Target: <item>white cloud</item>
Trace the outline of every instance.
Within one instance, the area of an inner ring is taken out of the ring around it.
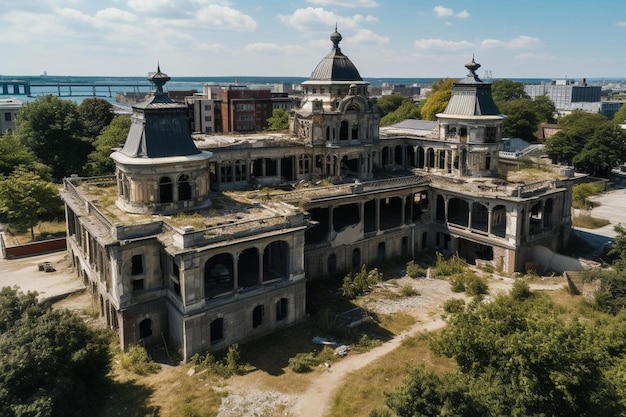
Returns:
[[[453,9],[448,8],[441,5],[439,5],[434,7],[434,11],[437,15],[439,17],[448,17],[453,15],[454,13]]]
[[[175,4],[173,0],[128,0],[128,6],[133,9],[140,12],[157,12],[162,11],[165,9],[174,8]]]
[[[481,42],[481,46],[485,48],[494,48],[517,49],[534,48],[542,45],[542,41],[538,38],[522,35],[518,37],[508,40],[486,39]]]
[[[98,11],[95,16],[96,19],[101,19],[105,20],[118,21],[133,22],[137,20],[137,16],[127,11],[115,8],[107,8]]]
[[[210,25],[211,29],[219,28],[222,29],[231,29],[239,31],[250,31],[256,29],[257,25],[256,21],[250,16],[243,13],[238,10],[225,6],[215,4],[211,4],[200,9],[196,14],[198,22],[199,20],[203,24]]]
[[[615,26],[622,27],[626,27],[626,21],[619,21],[615,23]]]
[[[390,41],[389,37],[382,36],[377,34],[370,30],[366,29],[362,29],[358,31],[353,35],[349,37],[351,43],[384,44],[388,43]]]
[[[422,39],[414,41],[414,46],[419,49],[426,50],[454,51],[458,51],[475,48],[475,46],[473,43],[466,41],[450,41],[439,39]]]
[[[245,46],[245,50],[249,52],[262,53],[287,52],[285,53],[300,53],[305,52],[308,50],[298,45],[279,45],[274,43],[260,42],[255,42],[257,43],[252,43]]]
[[[379,5],[376,1],[372,0],[308,0],[309,3],[324,6],[339,6],[343,7],[352,8],[360,7],[369,8],[378,7]]]
[[[469,17],[470,13],[466,10],[465,9],[455,14],[454,10],[450,8],[440,5],[433,7],[433,10],[437,16],[443,18],[447,17],[456,16],[457,18],[464,19]]]
[[[286,25],[303,32],[312,31],[318,32],[326,28],[330,29],[332,24],[337,23],[339,32],[344,28],[355,29],[360,28],[360,23],[371,23],[379,21],[377,17],[370,15],[365,16],[360,14],[346,17],[341,16],[321,8],[308,7],[308,8],[295,10],[291,15],[279,15],[279,19]]]

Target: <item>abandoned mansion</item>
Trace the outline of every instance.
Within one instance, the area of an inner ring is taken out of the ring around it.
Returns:
[[[450,101],[436,121],[406,121],[390,127],[379,128],[379,111],[356,67],[340,48],[341,35],[336,31],[331,36],[332,47],[302,86],[302,101],[290,112],[289,133],[263,133],[243,135],[191,135],[186,105],[173,102],[163,88],[170,78],[159,70],[148,78],[155,86],[155,95],[133,107],[132,122],[125,144],[111,155],[116,167],[115,176],[91,178],[66,177],[62,193],[66,208],[68,252],[80,277],[99,302],[101,316],[118,332],[121,346],[167,342],[187,360],[196,352],[223,349],[236,342],[252,339],[305,318],[306,281],[375,265],[391,258],[411,259],[424,250],[455,253],[471,262],[483,262],[507,273],[524,270],[535,246],[557,251],[567,243],[571,228],[571,178],[556,174],[528,182],[503,176],[500,155],[503,119],[491,95],[491,85],[475,75],[480,65],[471,59],[467,76],[454,84]]]

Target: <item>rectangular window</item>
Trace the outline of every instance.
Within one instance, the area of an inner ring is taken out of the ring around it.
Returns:
[[[135,291],[139,291],[144,289],[144,279],[134,279],[133,282],[133,292]]]
[[[224,322],[223,318],[217,318],[210,323],[210,342],[213,343],[223,339],[224,323]]]
[[[12,120],[11,113],[9,112],[5,112],[4,115],[4,120],[6,121],[10,121]]]
[[[132,260],[131,275],[138,275],[143,273],[143,257],[140,253],[139,255],[133,255]]]
[[[276,321],[280,321],[285,319],[287,316],[287,300],[286,298],[282,298],[277,302],[276,303]]]

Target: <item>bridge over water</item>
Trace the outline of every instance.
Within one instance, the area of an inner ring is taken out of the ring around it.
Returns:
[[[46,94],[56,95],[60,97],[65,96],[106,96],[111,97],[116,93],[128,90],[136,93],[143,92],[151,92],[152,86],[148,83],[132,83],[80,82],[32,82],[29,80],[0,80],[0,95],[21,95],[34,96]]]

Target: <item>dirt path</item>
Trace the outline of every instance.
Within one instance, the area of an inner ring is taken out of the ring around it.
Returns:
[[[365,353],[354,355],[350,355],[335,364],[324,372],[317,375],[306,391],[300,394],[292,410],[294,414],[300,417],[322,417],[328,412],[335,392],[337,391],[348,374],[368,365],[387,354],[399,346],[404,338],[422,331],[430,331],[443,327],[445,323],[442,319],[437,318],[418,323],[408,330],[398,335],[384,344]]]

